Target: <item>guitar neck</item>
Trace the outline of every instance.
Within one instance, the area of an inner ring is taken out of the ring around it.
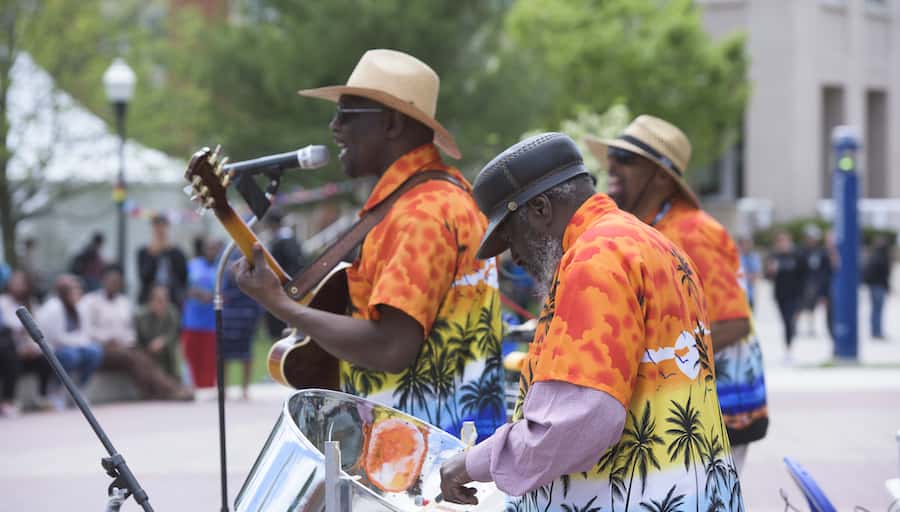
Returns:
[[[214,207],[214,213],[236,244],[244,256],[253,264],[253,245],[259,241],[255,234],[241,217],[235,213],[231,207],[227,205]],[[281,283],[285,284],[291,279],[267,249],[260,243],[265,258],[269,267],[276,275]]]

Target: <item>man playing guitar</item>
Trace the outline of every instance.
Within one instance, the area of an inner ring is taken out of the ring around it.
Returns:
[[[367,213],[410,178],[425,171],[440,171],[452,179],[428,179],[402,194],[364,240],[359,257],[347,271],[350,317],[300,305],[286,294],[258,244],[254,246],[252,260],[241,259],[234,268],[240,288],[281,320],[310,336],[322,349],[341,360],[340,381],[343,390],[412,414],[457,436],[463,421],[474,420],[481,438],[505,422],[500,345],[501,327],[496,260],[479,261],[474,255],[486,228],[486,220],[471,197],[471,186],[456,168],[443,164],[438,147],[455,159],[460,156],[452,137],[435,118],[439,79],[432,69],[411,55],[389,50],[372,50],[364,54],[345,85],[299,91],[302,95],[335,101],[338,107],[330,124],[344,171],[349,177],[378,176],[378,181],[359,215]]]

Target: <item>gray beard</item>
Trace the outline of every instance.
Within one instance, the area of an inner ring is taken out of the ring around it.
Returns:
[[[530,230],[526,235],[526,243],[531,259],[523,262],[524,268],[535,280],[534,294],[537,298],[544,299],[550,291],[555,274],[563,255],[563,249],[560,242],[544,234]]]

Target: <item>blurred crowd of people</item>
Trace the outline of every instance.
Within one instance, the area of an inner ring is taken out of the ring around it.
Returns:
[[[825,233],[815,223],[804,227],[802,244],[798,246],[789,232],[781,230],[775,234],[772,247],[763,261],[755,249],[751,238],[743,238],[740,242],[743,267],[747,282],[748,297],[753,308],[756,297],[755,282],[760,276],[772,281],[775,300],[783,323],[786,350],[785,363],[791,363],[791,346],[796,335],[798,323],[805,317],[809,336],[817,336],[815,325],[816,310],[824,310],[829,337],[833,337],[833,306],[831,302],[833,278],[841,263],[832,230]],[[871,301],[869,331],[873,339],[884,340],[885,336],[882,326],[884,300],[889,288],[891,265],[893,260],[891,241],[885,236],[877,236],[871,245],[864,247],[860,276],[862,282],[869,290]]]
[[[18,269],[0,266],[0,417],[17,417],[22,409],[61,410],[72,404],[38,346],[22,327],[14,311],[25,306],[34,316],[59,362],[83,391],[98,371],[111,371],[130,379],[142,400],[194,400],[196,390],[216,386],[216,329],[213,299],[218,261],[225,245],[220,239],[195,238],[192,257],[171,240],[169,220],[162,214],[151,219],[151,240],[139,249],[135,260],[138,279],[136,301],[125,293],[122,267],[103,258],[104,235],[98,231],[70,261],[66,271],[50,281],[38,265],[38,243],[34,238],[24,241]],[[226,360],[241,362],[243,398],[247,398],[252,369],[252,344],[263,312],[257,303],[238,290],[230,271],[226,270],[222,286],[223,312],[222,350]],[[273,253],[289,272],[296,272],[305,261],[292,229],[283,225],[282,213],[273,211],[267,219]],[[37,398],[17,404],[22,376],[33,375],[37,378]],[[284,326],[271,316],[266,323],[272,338],[279,338]]]

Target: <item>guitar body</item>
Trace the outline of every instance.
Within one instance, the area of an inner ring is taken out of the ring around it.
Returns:
[[[297,389],[312,388],[339,390],[339,360],[322,349],[314,340],[293,330],[292,334],[276,342],[269,351],[267,364],[269,372],[274,380]],[[342,263],[335,267],[313,292],[306,305],[313,308],[338,314],[346,314],[349,308],[349,294],[346,273],[347,263]]]

